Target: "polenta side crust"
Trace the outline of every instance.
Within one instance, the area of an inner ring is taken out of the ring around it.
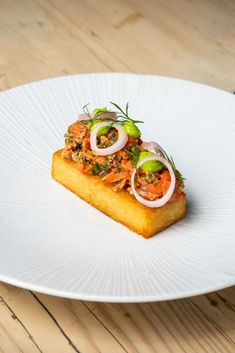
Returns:
[[[171,225],[184,217],[186,205],[186,198],[183,191],[178,198],[167,203],[163,206],[158,208],[150,208],[141,204],[125,189],[115,192],[110,184],[104,183],[99,176],[93,175],[85,175],[80,172],[73,160],[63,158],[61,155],[63,150],[59,150],[53,154],[52,169],[52,177],[58,182],[90,204],[113,219],[123,224],[133,231],[141,235],[146,238],[150,237]]]

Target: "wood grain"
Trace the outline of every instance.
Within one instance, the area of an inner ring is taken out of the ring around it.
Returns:
[[[215,293],[188,299],[160,303],[132,304],[118,304],[98,303],[70,300],[27,291],[1,283],[0,290],[2,298],[0,309],[1,324],[0,329],[0,348],[10,352],[10,344],[14,344],[14,348],[17,353],[17,348],[23,346],[24,351],[55,352],[108,352],[162,352],[234,352],[235,342],[235,316],[234,289],[232,288]],[[9,349],[4,347],[5,341],[9,345]],[[13,334],[16,330],[17,334]]]
[[[48,0],[0,0],[0,91],[28,82],[60,75],[87,72],[112,71],[149,73],[173,76],[205,83],[230,91],[235,91],[235,2],[231,0],[149,0],[145,1],[135,0]],[[148,353],[235,352],[235,287],[210,294],[177,301],[143,304],[103,304],[70,300],[43,295],[0,283],[0,352],[8,353],[23,352],[42,352],[123,353]]]

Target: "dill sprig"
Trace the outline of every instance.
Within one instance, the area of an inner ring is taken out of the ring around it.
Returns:
[[[117,121],[123,124],[128,123],[126,122],[132,121],[134,123],[144,123],[144,122],[140,120],[136,120],[132,119],[129,115],[129,103],[127,102],[125,107],[125,111],[118,105],[115,103],[110,101],[110,102],[120,113],[117,115],[116,120]],[[118,120],[118,118],[121,118],[121,120]]]
[[[138,123],[143,123],[143,121],[139,120],[135,120],[130,117],[128,112],[129,108],[129,103],[127,102],[125,107],[125,111],[118,105],[114,102],[110,102],[118,111],[119,112],[115,120],[110,119],[111,123],[111,127],[115,122],[117,122],[121,124],[125,124],[131,121],[135,124]],[[99,119],[99,116],[105,113],[110,113],[114,112],[110,110],[107,110],[106,106],[105,108],[96,108],[95,111],[94,115],[91,115],[90,111],[89,111],[88,107],[90,103],[87,104],[82,107],[83,111],[88,117],[89,118],[85,121],[91,123],[90,128],[96,124]]]
[[[84,105],[82,109],[83,109],[84,114],[86,114],[89,118],[89,120],[92,120],[93,118],[90,113],[88,107],[90,104],[91,103],[86,103],[88,104]]]
[[[187,179],[183,177],[180,171],[176,168],[175,163],[172,157],[173,156],[168,156],[166,153],[166,156],[165,156],[168,161],[171,165],[174,173],[177,179],[183,184],[185,183],[183,182]]]
[[[143,123],[143,121],[139,120],[135,120],[130,117],[129,114],[129,103],[127,102],[124,110],[117,104],[113,102],[110,101],[110,105],[111,103],[118,111],[119,112],[114,121],[110,119],[111,123],[111,127],[114,123],[114,122],[118,122],[122,124],[126,124],[128,122],[132,121],[134,124],[139,123]],[[104,113],[112,112],[111,110],[107,110],[107,108],[95,109],[95,115],[94,113],[93,117],[89,111],[88,107],[90,103],[89,103],[83,106],[83,112],[87,115],[89,119],[86,120],[86,122],[90,122],[90,128],[96,124],[99,117],[101,115]],[[173,156],[168,156],[168,154],[164,151],[159,151],[158,149],[158,153],[169,162],[177,179],[183,184],[186,179],[185,179],[177,168],[176,169],[175,163],[172,157]],[[136,145],[131,151],[129,150],[125,150],[125,151],[133,162],[134,163],[134,167],[136,168],[139,158],[140,153],[140,149],[138,145]]]
[[[109,112],[111,112],[106,109],[108,108],[100,108],[102,109],[97,108],[94,115],[92,116],[88,108],[88,107],[90,104],[91,103],[87,103],[87,104],[83,106],[83,112],[90,118],[85,121],[90,123],[90,129],[97,123],[99,116],[103,114],[104,113]],[[112,121],[112,123],[111,126],[113,123]]]
[[[161,150],[158,150],[158,154],[159,152],[161,156],[168,161],[171,166],[176,177],[184,186],[184,180],[185,182],[186,178],[184,178],[180,172],[176,167],[175,163],[172,157],[173,156],[168,156],[168,155],[165,151]]]

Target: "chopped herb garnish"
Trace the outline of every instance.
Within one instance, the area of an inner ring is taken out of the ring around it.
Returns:
[[[112,126],[115,122],[117,122],[124,125],[130,122],[134,124],[139,123],[143,123],[143,121],[139,120],[135,120],[130,117],[128,112],[129,108],[129,103],[126,103],[125,111],[118,105],[114,102],[110,102],[118,111],[119,112],[115,120],[110,119],[110,124],[111,128]],[[107,109],[107,107],[101,108],[95,108],[93,111],[93,117],[91,114],[88,108],[89,103],[83,106],[83,112],[87,115],[88,119],[80,121],[85,123],[84,124],[90,123],[90,132],[94,126],[99,120],[99,116],[105,113],[115,113],[112,111]]]
[[[101,172],[101,168],[99,164],[97,163],[95,163],[92,167],[92,172],[93,174],[97,174]]]
[[[184,180],[185,182],[186,178],[184,178],[180,172],[176,167],[173,159],[171,155],[169,158],[166,154],[166,159],[168,160],[171,165],[175,175],[177,179],[179,179],[182,184],[184,185]]]
[[[88,104],[84,105],[82,109],[83,109],[84,114],[85,114],[92,120],[93,119],[91,115],[90,114],[88,107],[89,104],[90,106],[90,103],[86,103]]]
[[[132,121],[134,123],[143,123],[143,121],[139,120],[135,120],[130,117],[128,112],[129,108],[129,104],[127,101],[125,111],[121,108],[120,107],[120,106],[113,102],[110,102],[111,104],[117,108],[120,113],[117,115],[116,120],[116,121],[121,123],[124,124],[130,121]],[[121,120],[119,119],[118,121],[118,118],[121,118]]]
[[[164,151],[165,152],[161,151],[158,151],[162,156],[164,158],[169,162],[177,179],[181,181],[180,182],[184,185],[184,180],[185,182],[186,178],[184,178],[180,172],[176,167],[173,159],[172,156],[168,156],[166,152]]]

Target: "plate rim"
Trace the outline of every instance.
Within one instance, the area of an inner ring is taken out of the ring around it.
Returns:
[[[124,296],[100,295],[78,294],[78,293],[52,289],[48,287],[41,287],[37,285],[28,285],[27,282],[11,279],[6,276],[2,276],[0,273],[0,281],[5,283],[11,285],[24,289],[35,292],[52,296],[74,300],[81,300],[88,301],[92,302],[92,301],[104,303],[143,303],[158,302],[176,300],[188,298],[206,294],[210,293],[231,287],[235,285],[235,280],[233,279],[231,280],[231,284],[228,280],[227,284],[221,284],[216,287],[212,285],[200,290],[201,289],[197,289],[193,291],[184,292],[184,295],[180,292],[171,295],[141,296]]]
[[[197,289],[186,292],[175,292],[169,295],[159,295],[159,294],[148,296],[144,295],[130,296],[102,295],[83,294],[73,291],[64,291],[60,289],[53,289],[49,287],[35,284],[30,284],[29,281],[24,281],[12,278],[8,275],[3,275],[0,270],[0,281],[8,284],[17,286],[17,287],[49,295],[71,299],[101,302],[118,303],[133,303],[156,302],[174,300],[182,299],[217,291],[235,285],[235,278],[225,281],[221,281],[221,283],[216,286],[213,284],[203,288],[204,289]],[[193,85],[202,86],[210,90],[219,92],[222,94],[233,96],[234,93],[217,87],[208,85],[201,82],[184,79],[172,76],[150,74],[146,73],[124,72],[83,72],[85,73],[72,74],[47,78],[40,80],[31,81],[14,87],[9,88],[0,92],[0,97],[13,93],[20,90],[26,86],[36,85],[41,83],[72,78],[99,76],[111,76],[115,77],[122,76],[130,76],[156,78],[162,78],[170,81],[172,80]]]

